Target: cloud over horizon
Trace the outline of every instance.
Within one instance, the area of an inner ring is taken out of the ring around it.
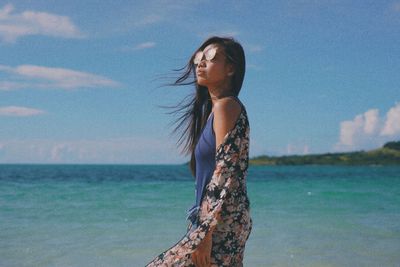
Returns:
[[[376,148],[381,146],[386,142],[400,139],[400,102],[395,104],[386,114],[385,117],[379,117],[379,109],[371,109],[361,114],[356,115],[353,120],[343,121],[340,124],[340,132],[339,141],[334,146],[334,151],[344,151],[368,149]]]
[[[171,159],[171,151],[177,148],[170,140],[163,140],[159,138],[135,137],[127,137],[125,138],[110,138],[87,140],[89,139],[69,140],[31,139],[0,140],[0,163],[69,163],[88,164],[93,163],[106,164],[110,163],[127,164],[172,163],[170,162],[182,163],[184,159],[177,157]]]

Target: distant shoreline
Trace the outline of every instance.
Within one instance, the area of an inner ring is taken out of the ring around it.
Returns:
[[[270,156],[264,155],[251,158],[248,162],[252,165],[400,165],[400,141],[396,142],[392,142],[386,143],[383,147],[368,151],[359,151],[343,153],[327,153],[321,154],[299,155],[277,156]]]

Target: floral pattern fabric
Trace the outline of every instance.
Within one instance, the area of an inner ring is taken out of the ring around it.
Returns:
[[[242,109],[233,129],[226,134],[222,142],[217,148],[215,158],[216,162],[216,166],[211,179],[207,185],[199,213],[199,223],[193,227],[190,221],[187,229],[187,233],[173,246],[156,257],[145,266],[148,267],[154,267],[158,266],[167,267],[196,267],[192,261],[191,255],[197,248],[209,231],[211,227],[215,226],[212,236],[211,267],[222,266],[238,267],[243,266],[243,261],[245,244],[248,239],[252,229],[252,220],[250,214],[250,202],[247,195],[246,181],[249,157],[249,135],[250,129],[246,110],[242,104]]]

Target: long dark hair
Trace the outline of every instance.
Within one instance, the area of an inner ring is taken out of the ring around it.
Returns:
[[[177,142],[180,147],[185,140],[185,144],[181,152],[187,155],[191,154],[190,165],[190,169],[193,176],[195,176],[196,170],[196,165],[194,151],[196,145],[200,134],[211,112],[212,106],[211,98],[207,88],[197,84],[196,75],[195,73],[196,69],[193,60],[196,52],[202,50],[210,44],[215,44],[221,46],[224,50],[227,62],[234,66],[234,73],[231,78],[232,95],[238,96],[243,83],[245,72],[245,56],[243,48],[240,43],[230,37],[222,37],[214,36],[209,38],[193,53],[188,62],[183,68],[175,70],[182,72],[175,82],[168,85],[178,86],[195,84],[195,92],[187,96],[177,105],[172,107],[177,109],[171,113],[184,113],[174,123],[180,122],[173,131],[174,133],[183,127],[183,132]]]

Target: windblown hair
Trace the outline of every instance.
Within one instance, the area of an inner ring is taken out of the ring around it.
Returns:
[[[181,152],[186,155],[191,155],[190,164],[190,169],[193,176],[195,176],[196,170],[196,165],[194,151],[202,130],[211,112],[212,106],[211,98],[207,88],[198,84],[196,78],[196,68],[193,62],[196,52],[201,51],[210,44],[215,44],[223,48],[225,53],[227,62],[234,66],[234,73],[231,77],[232,95],[238,96],[243,83],[245,72],[245,56],[243,48],[237,41],[229,37],[222,37],[214,36],[209,38],[193,53],[188,62],[184,67],[175,71],[182,71],[180,76],[170,85],[175,86],[190,85],[195,84],[195,92],[185,97],[178,105],[173,107],[177,109],[173,113],[184,113],[174,123],[180,122],[173,131],[174,133],[183,127],[183,132],[177,143],[180,147],[185,140],[185,144]],[[186,103],[182,102],[189,99]]]

